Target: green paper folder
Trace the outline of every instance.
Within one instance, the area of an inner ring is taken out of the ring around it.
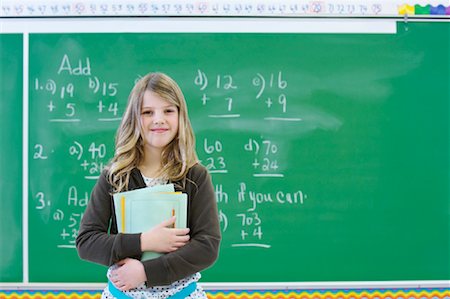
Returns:
[[[117,222],[119,232],[124,233],[138,233],[146,231],[175,215],[176,219],[175,227],[180,228],[186,228],[187,224],[187,195],[180,192],[175,192],[172,184],[153,187],[145,188],[124,192],[117,193],[113,195]],[[144,252],[141,260],[146,260],[156,258],[162,254],[154,252]]]

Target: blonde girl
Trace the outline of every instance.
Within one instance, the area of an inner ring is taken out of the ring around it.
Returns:
[[[83,259],[108,266],[108,285],[103,292],[102,298],[207,298],[204,292],[197,282],[200,278],[199,271],[211,266],[217,258],[221,239],[215,195],[210,176],[205,167],[199,164],[195,149],[195,139],[188,115],[185,99],[179,87],[173,79],[163,73],[150,73],[137,82],[130,94],[127,107],[116,135],[116,149],[114,157],[99,178],[92,192],[90,200],[82,219],[76,243],[79,256]],[[112,197],[113,193],[173,182],[177,190],[188,194],[188,229],[172,228],[175,218],[170,218],[148,231],[135,234],[126,234],[118,233]],[[156,251],[164,254],[158,258],[140,262],[143,251]]]

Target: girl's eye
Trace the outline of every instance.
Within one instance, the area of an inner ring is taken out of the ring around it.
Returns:
[[[141,114],[144,115],[152,115],[153,113],[153,111],[148,110],[144,110],[144,112],[143,110]]]

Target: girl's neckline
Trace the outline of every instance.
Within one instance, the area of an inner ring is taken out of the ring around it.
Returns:
[[[148,187],[158,185],[165,184],[165,181],[163,179],[159,178],[154,178],[148,177],[144,175],[141,172],[142,179],[143,177],[144,182]]]

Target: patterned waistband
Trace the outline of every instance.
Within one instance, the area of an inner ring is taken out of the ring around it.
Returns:
[[[196,282],[192,282],[182,289],[176,293],[166,298],[167,299],[182,299],[187,297],[197,289],[197,284]],[[108,282],[108,288],[110,293],[117,299],[132,299],[134,298],[121,291],[117,288],[115,286],[109,279]]]

